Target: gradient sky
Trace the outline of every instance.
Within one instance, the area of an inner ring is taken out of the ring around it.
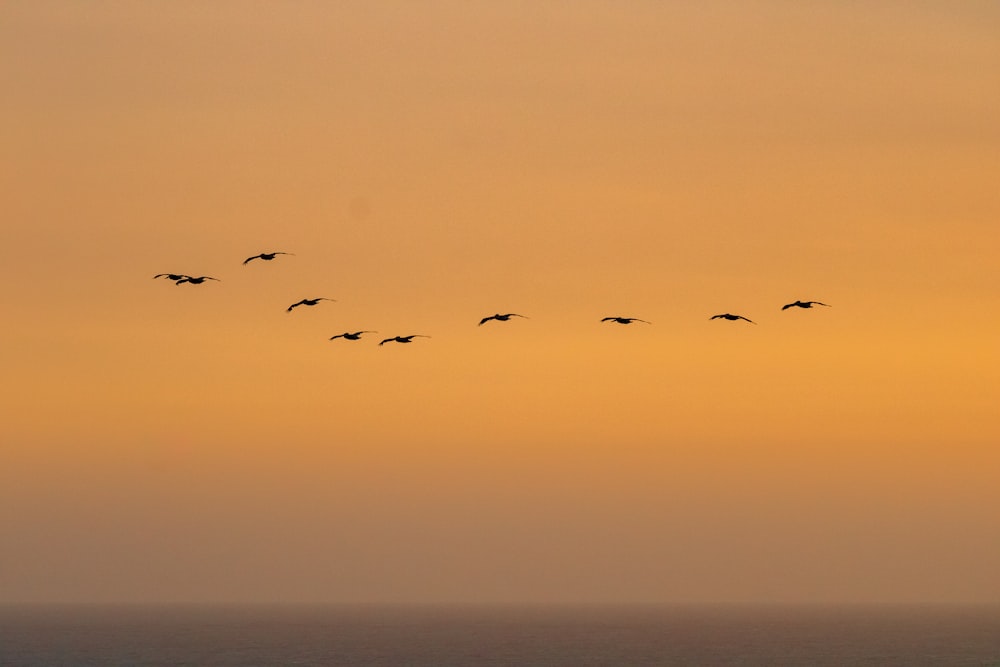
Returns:
[[[997,602],[1000,586],[1000,9],[996,2],[484,2],[78,2],[25,0],[0,6],[0,289],[4,314],[0,358],[0,601],[72,601]],[[161,271],[217,276],[222,282],[177,286],[151,277]],[[286,314],[289,303],[317,295],[338,300]],[[353,344],[329,335],[372,328],[380,335]],[[410,345],[376,345],[384,335],[429,334]],[[511,311],[531,318],[476,326],[482,316]],[[296,253],[267,263],[241,260],[268,249]],[[780,310],[795,299],[822,300],[832,308]],[[654,324],[601,324],[608,315],[638,316]],[[708,320],[722,311],[743,314],[759,324]]]

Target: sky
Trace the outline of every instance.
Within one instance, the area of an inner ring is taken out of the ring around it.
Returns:
[[[1000,7],[994,2],[648,2],[424,2],[91,2],[24,0],[0,7],[0,294],[4,315],[0,344],[0,602],[381,602],[690,603],[995,602],[1000,600],[1000,234]],[[159,273],[213,276],[219,281],[176,285]],[[288,305],[308,296],[336,299],[287,312]],[[508,311],[526,316],[478,326],[480,318]],[[355,329],[377,331],[355,342],[329,337]],[[292,253],[268,262],[242,260],[268,250]],[[407,345],[377,341],[408,333],[426,335]],[[652,324],[600,322],[608,316],[637,317]],[[830,305],[781,309],[800,298]],[[710,320],[724,312],[755,321]]]

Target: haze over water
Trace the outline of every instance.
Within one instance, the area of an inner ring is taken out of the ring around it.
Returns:
[[[0,610],[0,662],[21,665],[123,665],[149,667],[156,665],[400,665],[444,667],[452,665],[611,665],[816,666],[956,667],[1000,664],[999,607],[802,606],[360,606],[184,607],[43,607]]]

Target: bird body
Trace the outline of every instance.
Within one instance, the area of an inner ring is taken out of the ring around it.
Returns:
[[[286,312],[291,312],[295,308],[302,305],[309,306],[313,306],[317,305],[321,301],[336,301],[333,299],[324,298],[320,297],[321,298],[303,299],[289,306],[286,310]]]
[[[736,315],[728,313],[721,314],[715,315],[710,318],[712,320],[720,318],[732,321],[739,320],[744,320],[752,324],[757,324],[749,319],[745,317],[740,315]]]
[[[358,331],[356,332],[347,332],[333,336],[328,340],[333,340],[337,338],[343,338],[354,341],[359,340],[364,333],[378,333],[374,331]]]
[[[430,337],[430,336],[415,334],[417,335],[396,336],[382,340],[379,344],[380,346],[386,343],[391,342],[404,343],[408,343],[412,342],[412,339],[416,337]]]
[[[829,305],[821,302],[815,301],[802,301],[796,300],[795,302],[787,304],[782,307],[782,311],[792,307],[797,307],[807,309],[811,308],[815,305],[830,307]]]
[[[606,317],[601,320],[601,322],[605,322],[610,321],[621,324],[630,324],[634,322],[641,322],[651,324],[650,322],[638,318],[630,317]]]
[[[177,286],[183,283],[200,284],[207,280],[219,281],[219,279],[213,277],[207,276],[201,276],[197,277],[189,276],[184,276],[174,282]]]
[[[255,259],[260,259],[266,261],[270,261],[274,259],[278,255],[293,255],[293,253],[281,252],[275,252],[265,253],[261,253],[257,255],[249,257],[243,261],[243,265],[245,265],[251,261]]]
[[[527,319],[528,317],[514,313],[500,314],[499,313],[492,316],[485,317],[480,320],[479,325],[480,326],[487,322],[491,320],[504,321],[504,322],[509,321],[511,317],[518,317]]]

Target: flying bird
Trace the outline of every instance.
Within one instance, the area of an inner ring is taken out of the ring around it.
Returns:
[[[651,324],[650,322],[638,318],[630,317],[606,317],[601,320],[601,322],[605,322],[610,321],[621,324],[630,324],[633,322],[641,322]]]
[[[280,252],[271,252],[269,253],[261,253],[257,255],[249,257],[243,261],[243,265],[245,265],[251,261],[255,259],[260,259],[266,261],[270,261],[274,259],[278,255],[294,255],[294,253]]]
[[[154,280],[155,279],[163,277],[176,282],[188,277],[183,274],[162,273],[154,276]]]
[[[400,336],[396,336],[391,338],[383,339],[379,344],[380,346],[386,343],[391,342],[404,343],[408,343],[412,342],[412,339],[416,337],[429,337],[431,336],[421,335],[417,334],[417,335]]]
[[[325,300],[330,301],[337,301],[333,299],[324,298],[320,297],[320,298],[307,299],[303,299],[289,306],[286,310],[286,312],[291,312],[295,308],[302,305],[309,306],[315,306],[321,301]]]
[[[479,325],[480,326],[489,321],[494,320],[506,322],[512,317],[518,317],[527,319],[527,317],[519,314],[514,313],[500,314],[499,313],[492,316],[485,317],[480,320]]]
[[[368,333],[378,333],[374,331],[358,331],[356,332],[347,332],[333,336],[328,340],[333,340],[339,338],[343,338],[354,341],[359,340],[363,334]]]
[[[175,285],[179,285],[183,283],[200,284],[207,280],[219,281],[220,279],[208,276],[201,276],[197,277],[189,276],[182,276],[180,279],[175,281]]]
[[[815,305],[830,307],[829,305],[818,301],[802,301],[796,300],[794,303],[787,304],[782,307],[782,311],[792,307],[797,307],[806,309],[811,308]]]
[[[712,320],[720,318],[733,321],[738,320],[744,320],[752,324],[757,324],[749,319],[743,316],[726,313],[722,314],[715,315],[710,318]]]

